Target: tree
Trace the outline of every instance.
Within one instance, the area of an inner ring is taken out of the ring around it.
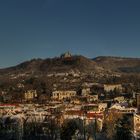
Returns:
[[[123,118],[122,119],[118,119],[117,123],[115,128],[116,132],[114,136],[114,140],[131,140],[132,138],[131,128],[129,127],[131,127],[131,123],[128,117],[129,116],[123,116]]]
[[[72,140],[72,137],[75,133],[77,129],[78,128],[75,120],[67,120],[63,125],[61,129],[61,140]]]
[[[103,132],[103,134],[106,138],[107,139],[112,140],[115,133],[115,126],[118,119],[122,118],[122,114],[121,114],[114,110],[115,111],[111,110],[113,111],[107,112],[105,114],[105,120],[103,126],[102,134]]]

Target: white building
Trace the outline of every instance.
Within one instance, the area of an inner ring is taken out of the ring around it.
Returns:
[[[120,84],[104,84],[104,90],[107,92],[114,91],[115,89],[121,91],[122,91],[122,85]]]
[[[55,91],[53,92],[52,93],[52,99],[56,99],[60,100],[72,98],[72,97],[76,96],[76,91]]]

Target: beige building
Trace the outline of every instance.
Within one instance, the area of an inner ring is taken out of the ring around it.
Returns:
[[[106,108],[107,110],[107,103],[100,103],[98,104],[99,108],[100,111],[105,111]]]
[[[134,135],[136,136],[140,135],[140,115],[135,114],[134,117]]]
[[[125,100],[123,96],[118,97],[114,98],[114,101],[116,101],[120,103],[124,101]]]
[[[56,99],[61,100],[69,98],[76,96],[76,91],[56,91],[52,92],[52,99]]]
[[[90,88],[86,88],[82,89],[82,94],[81,92],[82,96],[86,96],[90,94],[91,92]]]
[[[137,94],[136,96],[137,106],[137,107],[140,112],[140,94]]]
[[[90,96],[86,96],[88,97],[88,101],[92,102],[93,101],[98,101],[98,95],[88,95]]]
[[[104,84],[104,90],[108,92],[113,91],[116,89],[117,90],[123,91],[122,90],[122,85],[120,84]]]
[[[36,90],[28,90],[28,91],[24,93],[24,96],[25,100],[31,100],[37,97],[37,93]]]
[[[67,52],[63,54],[62,53],[61,58],[68,58],[72,57],[72,54],[69,52]]]

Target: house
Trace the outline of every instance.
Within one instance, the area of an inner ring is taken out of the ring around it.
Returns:
[[[124,101],[124,97],[122,96],[114,98],[114,101],[116,101],[120,103]]]
[[[12,95],[10,94],[6,94],[2,96],[3,98],[4,103],[5,102],[9,102],[12,101]]]
[[[45,102],[49,100],[49,96],[45,94],[41,94],[38,99],[40,102]]]
[[[113,91],[116,89],[117,90],[122,91],[122,89],[123,89],[121,84],[104,84],[104,91],[108,92]]]
[[[101,124],[104,117],[103,113],[101,112],[90,111],[86,112],[83,110],[78,110],[80,109],[74,110],[76,109],[70,109],[72,110],[67,110],[63,115],[64,120],[71,119],[82,119],[80,120],[85,121],[85,125],[86,123],[87,125],[92,123],[96,120],[94,119],[98,120],[96,121],[101,120]],[[102,127],[102,124],[99,125]]]
[[[137,107],[140,112],[140,94],[137,94],[136,97]]]
[[[139,134],[140,136],[140,115],[136,114],[134,114],[134,121],[133,119],[134,123],[134,135],[136,138]]]
[[[90,94],[91,93],[90,88],[86,88],[82,89],[82,94],[81,92],[82,96],[86,96]]]
[[[72,99],[71,103],[76,104],[80,104],[81,102],[79,98],[73,98],[73,101]]]
[[[18,83],[17,86],[19,88],[24,88],[24,84],[20,83]]]
[[[97,94],[95,95],[91,95],[87,96],[88,101],[91,102],[98,101],[98,95]]]
[[[98,104],[86,104],[82,106],[82,110],[87,111],[85,112],[89,111],[93,111],[97,113],[98,111],[99,113],[99,108]]]
[[[36,90],[28,90],[28,91],[24,93],[24,97],[26,101],[28,101],[32,100],[37,97],[37,93]]]
[[[105,111],[106,108],[107,110],[107,103],[100,103],[98,104],[99,108],[100,111]]]
[[[116,111],[121,113],[126,114],[136,113],[137,112],[137,108],[131,108],[133,107],[130,108],[123,106],[120,104],[117,103],[113,105],[109,108],[110,112],[112,110],[116,110]]]
[[[76,96],[76,91],[55,91],[53,92],[52,93],[52,99],[62,100],[65,99],[69,99],[75,96]]]
[[[15,109],[18,105],[14,104],[0,104],[0,111],[1,109],[6,110],[6,109],[9,110]]]

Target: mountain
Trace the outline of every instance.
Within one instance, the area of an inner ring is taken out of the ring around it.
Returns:
[[[106,57],[102,56],[100,57],[94,58],[93,61],[97,63],[99,66],[104,68],[105,69],[110,69],[112,71],[124,73],[140,73],[140,58],[131,58],[115,57]]]

